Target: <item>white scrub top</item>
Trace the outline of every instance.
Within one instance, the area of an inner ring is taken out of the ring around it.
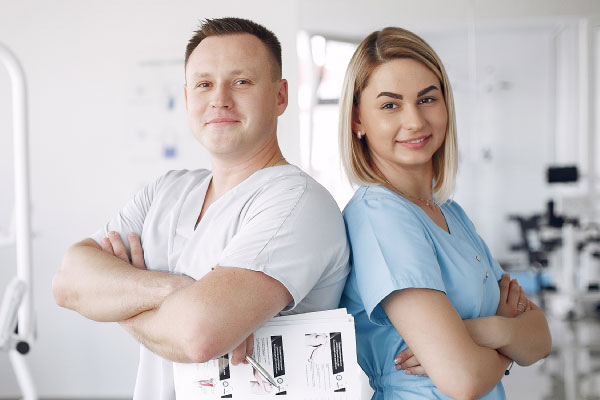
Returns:
[[[216,266],[245,268],[262,272],[278,280],[289,290],[293,300],[281,314],[302,313],[337,308],[349,269],[348,262],[349,252],[343,220],[337,205],[327,190],[294,165],[282,165],[259,170],[221,197],[206,210],[199,224],[195,227],[212,174],[208,170],[171,171],[139,191],[121,212],[91,237],[98,242],[112,230],[119,232],[125,244],[128,232],[133,232],[141,237],[147,269],[181,273],[199,279]],[[140,345],[140,358],[134,399],[175,399],[172,362],[160,357]]]
[[[446,220],[449,233],[435,224],[422,209],[410,201],[384,187],[378,185],[360,187],[343,211],[352,250],[351,262],[352,268],[340,304],[355,316],[358,361],[369,378],[370,384],[375,391],[373,400],[397,399],[447,399],[427,376],[409,375],[395,369],[394,357],[408,346],[390,322],[381,305],[381,301],[394,291],[409,288],[427,288],[444,292],[462,319],[468,319],[495,315],[500,297],[498,281],[504,272],[492,257],[488,248],[461,207],[455,201],[449,201],[439,207]],[[505,396],[501,381],[483,398],[487,400],[504,400]]]

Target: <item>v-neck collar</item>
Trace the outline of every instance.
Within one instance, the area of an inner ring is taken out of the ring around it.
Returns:
[[[284,168],[289,167],[298,168],[290,164],[284,164],[261,169],[257,170],[245,179],[229,190],[211,204],[205,211],[203,216],[197,224],[198,219],[205,201],[208,188],[213,178],[212,170],[201,183],[190,191],[185,201],[178,223],[179,226],[183,227],[183,230],[188,237],[193,235],[201,226],[208,216],[214,213],[214,209],[218,208],[218,205],[229,198],[248,184],[257,179],[267,171],[271,171],[274,168]]]
[[[423,219],[427,221],[426,223],[438,230],[444,234],[450,237],[455,237],[454,232],[455,232],[454,228],[451,224],[447,214],[443,209],[442,210],[443,205],[438,206],[443,217],[448,231],[447,231],[435,223],[429,215],[420,207],[396,192],[392,191],[386,187],[381,185],[377,185],[387,191],[397,196],[409,204],[409,207],[415,208],[421,217]]]
[[[448,216],[447,215],[442,208],[442,206],[438,206],[443,217],[448,231],[444,229],[437,224],[433,220],[422,208],[417,205],[411,204],[418,209],[424,219],[425,218],[429,224],[434,226],[442,232],[447,235],[451,237],[456,236],[452,233],[455,232],[453,227],[452,229]],[[404,199],[408,201],[410,200]]]
[[[179,217],[178,226],[182,227],[186,235],[187,236],[191,236],[197,228],[196,223],[197,219],[201,212],[209,185],[212,180],[212,172],[210,172],[199,185],[191,189],[186,198]],[[205,215],[210,211],[207,208]]]

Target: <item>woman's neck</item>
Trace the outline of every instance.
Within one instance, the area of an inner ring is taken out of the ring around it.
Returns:
[[[387,183],[388,188],[412,200],[420,200],[424,203],[432,202],[432,189],[433,167],[431,162],[425,164],[412,167],[401,166],[383,161],[385,162],[376,162],[375,165],[380,174],[382,179]]]

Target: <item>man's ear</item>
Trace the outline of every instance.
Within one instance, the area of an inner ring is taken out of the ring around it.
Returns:
[[[288,83],[286,79],[281,79],[278,83],[277,100],[277,104],[278,116],[282,115],[286,109],[288,104]]]
[[[185,104],[186,112],[188,112],[188,102],[187,89],[187,85],[185,82],[183,86],[184,92]]]

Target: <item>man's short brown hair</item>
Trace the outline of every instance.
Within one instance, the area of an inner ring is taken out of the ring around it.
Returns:
[[[230,17],[215,19],[206,19],[201,22],[199,29],[195,32],[194,36],[190,39],[186,48],[185,59],[185,67],[187,65],[189,58],[194,50],[200,43],[204,39],[211,36],[216,36],[247,33],[257,37],[266,47],[269,53],[273,56],[275,63],[273,71],[277,79],[281,79],[282,73],[282,68],[281,45],[275,34],[263,26],[252,21],[246,19]]]

